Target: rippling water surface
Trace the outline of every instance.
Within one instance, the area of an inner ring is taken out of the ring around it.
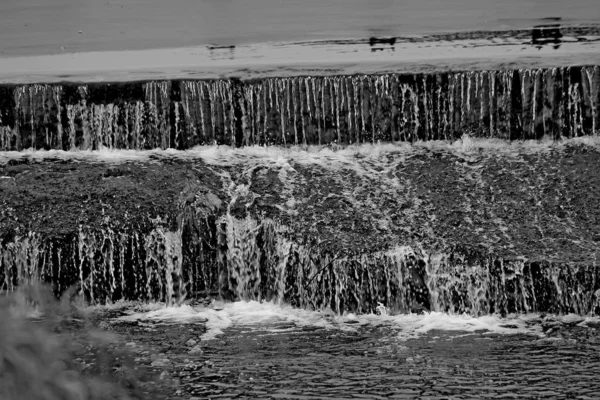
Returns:
[[[600,10],[595,0],[574,0],[567,3],[557,0],[455,0],[451,1],[433,0],[285,0],[171,0],[57,0],[50,2],[38,0],[5,0],[0,3],[0,55],[51,53],[66,51],[95,51],[202,45],[207,43],[232,44],[342,38],[362,38],[374,35],[397,35],[470,30],[493,30],[524,29],[540,23],[540,19],[560,17],[565,24],[600,23]]]
[[[156,305],[128,308],[124,315],[110,322],[117,331],[134,322],[140,324],[139,330],[151,331],[160,336],[178,329],[188,334],[202,328],[203,335],[191,339],[201,343],[189,352],[193,355],[164,353],[152,362],[156,367],[166,363],[178,366],[179,394],[188,393],[199,398],[265,397],[269,398],[486,398],[593,398],[600,387],[595,377],[600,371],[600,339],[598,332],[600,321],[595,317],[532,315],[474,317],[436,313],[401,315],[335,315],[330,312],[313,312],[270,303],[248,302],[223,303],[213,302],[207,305],[166,308]],[[144,336],[127,327],[127,334],[138,340]]]

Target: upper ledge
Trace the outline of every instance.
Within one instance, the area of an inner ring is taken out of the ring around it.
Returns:
[[[396,73],[419,73],[451,70],[456,71],[562,67],[576,65],[600,65],[600,38],[591,37],[581,41],[563,41],[559,46],[550,44],[536,45],[515,37],[506,38],[446,40],[386,43],[373,46],[361,41],[296,43],[275,43],[240,46],[233,48],[190,47],[186,48],[76,53],[49,55],[38,55],[0,58],[0,83],[20,83],[93,82],[186,79],[211,79],[236,77],[242,79],[273,77]]]

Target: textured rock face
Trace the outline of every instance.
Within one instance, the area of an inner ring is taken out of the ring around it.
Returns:
[[[566,138],[598,133],[600,126],[600,68],[595,66],[565,68],[436,73],[416,75],[367,75],[320,77],[266,78],[261,80],[167,81],[128,83],[61,84],[51,85],[0,85],[0,150],[43,149],[97,149],[103,147],[119,149],[186,148],[213,143],[238,146],[256,144],[317,144],[456,139],[466,132],[474,136],[510,139],[534,139],[543,137]]]
[[[374,313],[379,301],[396,313],[427,308],[432,310],[474,314],[544,311],[583,314],[600,311],[600,271],[597,266],[600,211],[599,151],[593,139],[572,140],[565,144],[500,145],[487,141],[488,147],[468,147],[466,138],[461,149],[446,145],[364,146],[338,152],[325,149],[317,153],[276,149],[210,150],[203,152],[134,152],[130,161],[98,161],[75,152],[38,159],[34,153],[6,156],[0,169],[0,285],[7,290],[30,278],[51,282],[58,293],[78,283],[91,301],[99,302],[124,298],[175,301],[185,296],[219,295],[232,299],[274,299],[305,308]]]

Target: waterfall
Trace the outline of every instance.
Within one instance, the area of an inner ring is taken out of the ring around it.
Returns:
[[[0,291],[13,290],[25,281],[49,282],[57,295],[76,284],[92,304],[125,299],[178,303],[187,298],[216,297],[232,300],[269,300],[309,309],[361,313],[375,312],[381,302],[393,313],[425,310],[474,315],[542,312],[587,314],[600,312],[600,270],[597,265],[598,245],[598,139],[578,138],[557,142],[511,143],[464,137],[461,144],[361,145],[335,151],[325,148],[318,152],[255,146],[247,149],[207,147],[191,151],[81,152],[24,152],[0,158]],[[212,130],[212,121],[232,115],[206,106],[196,117]],[[482,86],[463,84],[463,99],[472,99]],[[352,127],[363,127],[352,114],[339,113],[340,121],[352,120]],[[247,133],[263,125],[264,121],[247,120]],[[265,96],[260,95],[250,108],[265,107]],[[323,99],[301,94],[313,107]],[[293,120],[294,108],[278,103]],[[206,94],[210,85],[190,88]],[[180,119],[185,119],[186,106],[181,105]],[[468,110],[480,112],[480,105],[470,106]],[[99,156],[103,152],[111,157],[103,162]],[[467,119],[458,110],[453,117]]]
[[[120,83],[0,85],[0,150],[43,149],[141,149],[166,148],[185,149],[204,144],[249,145],[355,144],[398,141],[455,140],[467,132],[472,136],[513,140],[538,139],[542,137],[567,138],[597,134],[600,126],[600,66],[492,71],[449,72],[410,75],[404,74],[277,78],[268,78],[245,81],[234,79],[207,81],[188,81],[184,80]]]
[[[183,236],[181,231],[171,232],[158,228],[147,234],[83,229],[71,238],[61,241],[45,239],[36,234],[18,237],[0,247],[0,278],[3,290],[13,290],[20,281],[53,281],[55,291],[62,292],[71,284],[77,284],[90,302],[99,303],[121,299],[141,299],[174,303],[201,293],[210,293],[231,299],[282,301],[299,307],[316,310],[331,309],[336,312],[374,313],[379,302],[395,313],[416,311],[423,307],[435,311],[476,315],[540,312],[587,314],[600,304],[594,292],[600,273],[596,265],[580,265],[564,262],[532,262],[521,259],[504,259],[491,255],[471,254],[455,249],[429,252],[405,246],[394,247],[386,251],[339,256],[321,252],[317,249],[297,244],[286,238],[285,227],[270,220],[238,219],[229,216],[217,232],[216,253],[209,249],[202,249],[198,260],[192,260],[184,249],[202,246],[202,241],[195,241],[192,236]]]

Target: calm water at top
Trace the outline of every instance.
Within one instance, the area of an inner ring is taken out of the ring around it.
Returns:
[[[11,55],[192,46],[210,43],[225,44],[237,44],[261,42],[317,40],[331,38],[362,38],[374,35],[394,35],[471,30],[517,29],[530,27],[549,17],[561,17],[564,23],[600,23],[600,8],[596,0],[432,0],[151,0],[3,0],[0,3],[0,57]]]

